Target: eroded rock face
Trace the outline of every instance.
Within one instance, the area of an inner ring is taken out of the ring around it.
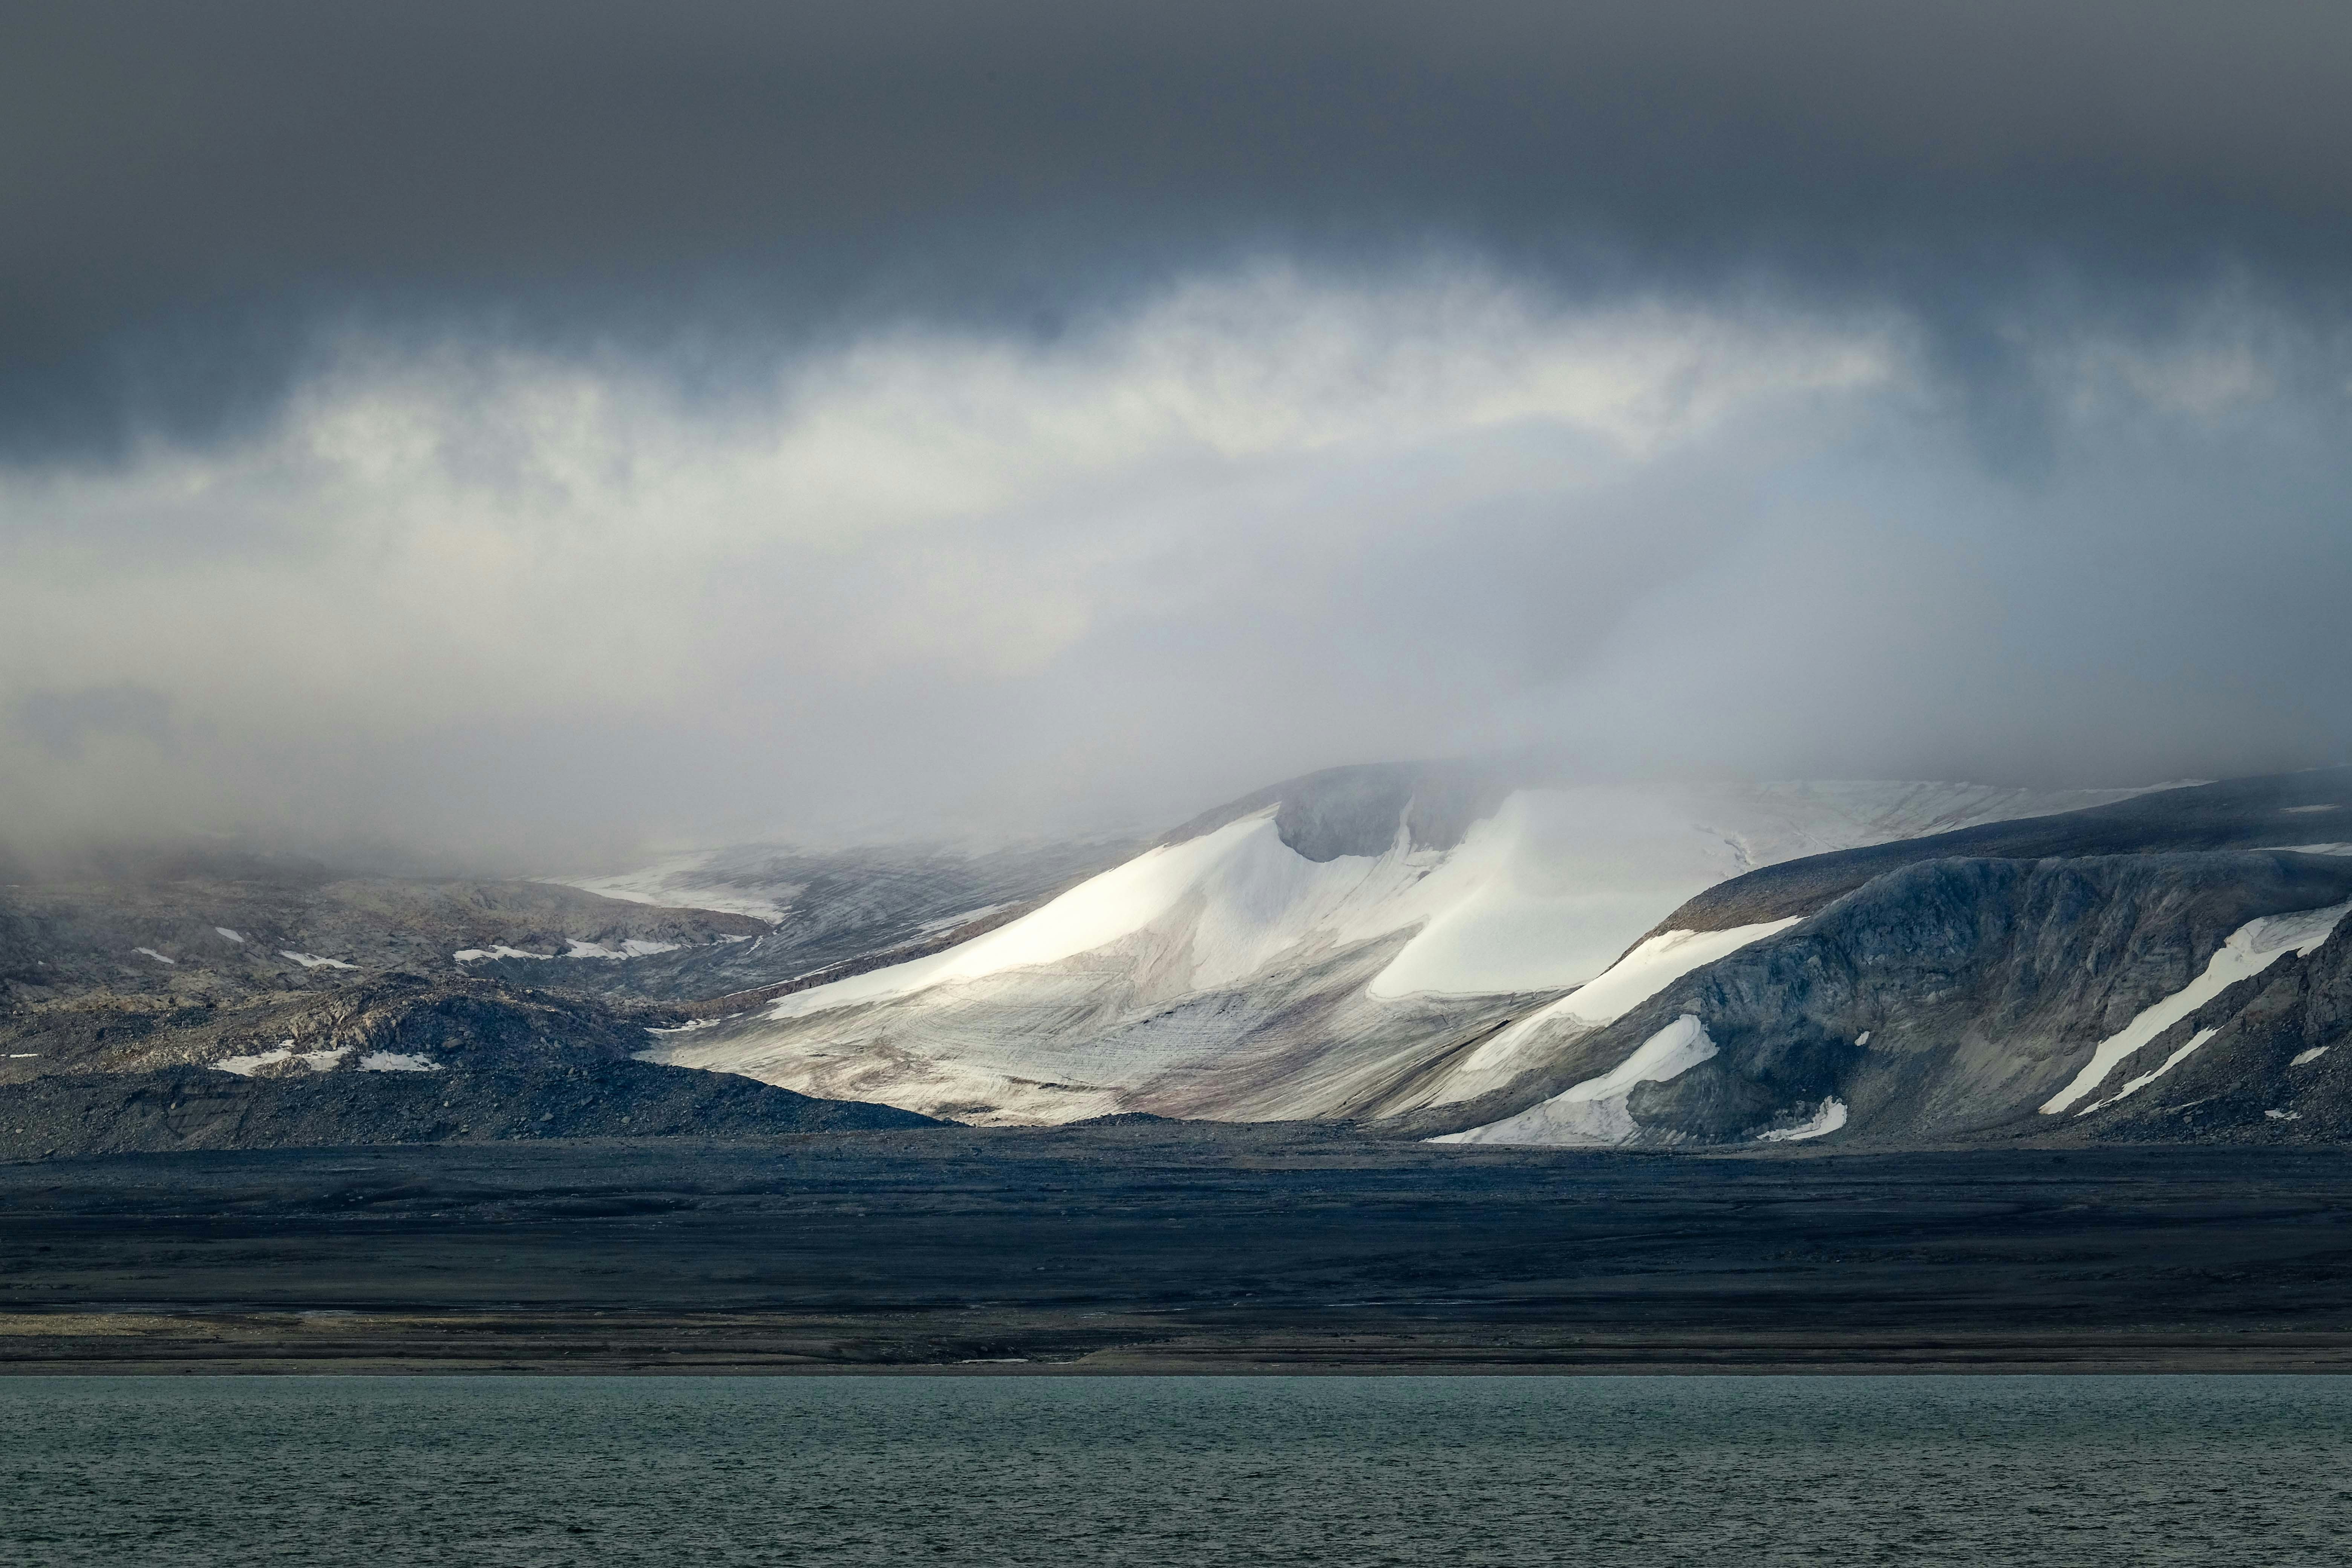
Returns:
[[[2352,860],[2276,852],[1932,860],[1896,868],[1841,897],[1802,922],[1682,978],[1518,1087],[1507,1109],[1517,1113],[1610,1069],[1679,1018],[1696,1017],[1716,1047],[1707,1058],[1626,1095],[1633,1143],[1740,1143],[1820,1125],[1832,1103],[1844,1113],[1820,1134],[1849,1141],[1932,1142],[1990,1137],[2280,1135],[2342,1125],[2333,1068],[2295,1077],[2286,1062],[2302,1052],[2330,1051],[2352,1024],[2351,936],[2321,919],[2310,955],[2282,947],[2257,974],[2223,987],[2114,1065],[2077,1110],[2042,1110],[2090,1063],[2097,1047],[2153,1005],[2188,990],[2233,936],[2254,921],[2352,900]],[[2136,1094],[2101,1103],[2203,1030],[2213,1031],[2196,1051]],[[2213,1110],[2186,1121],[2161,1110],[2196,1090]]]

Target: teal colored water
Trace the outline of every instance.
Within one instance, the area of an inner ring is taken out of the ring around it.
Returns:
[[[0,1561],[12,1565],[760,1564],[1864,1564],[2346,1563],[2352,1555],[2352,1382],[2315,1378],[1647,1378],[37,1379],[0,1382]]]

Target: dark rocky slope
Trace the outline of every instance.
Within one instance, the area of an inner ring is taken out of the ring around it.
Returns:
[[[813,1099],[735,1076],[667,1068],[630,1059],[646,1043],[646,1022],[589,1000],[516,990],[495,982],[392,973],[331,992],[164,1012],[124,1008],[112,1001],[45,1011],[46,1032],[21,1031],[0,1076],[0,1158],[196,1149],[396,1143],[593,1135],[736,1135],[933,1125],[929,1119],[887,1107]]]
[[[98,993],[131,997],[167,997],[195,1004],[272,992],[330,990],[360,974],[394,970],[456,975],[457,952],[507,947],[557,956],[585,943],[618,951],[625,942],[672,944],[684,951],[741,946],[768,929],[757,919],[718,911],[654,908],[538,882],[345,878],[299,865],[283,868],[247,859],[184,858],[128,868],[77,866],[47,878],[0,884],[0,1022],[24,1008]],[[608,961],[552,957],[529,963],[525,984],[617,965]]]
[[[0,1159],[195,1150],[359,1146],[585,1137],[752,1137],[940,1125],[929,1119],[886,1106],[813,1099],[743,1078],[627,1061],[481,1063],[431,1073],[341,1071],[245,1079],[200,1068],[175,1068],[138,1074],[54,1076],[0,1089]]]
[[[668,943],[686,954],[741,949],[768,926],[745,915],[632,904],[546,883],[343,877],[306,862],[214,851],[88,858],[0,885],[0,1156],[585,1135],[753,1134],[929,1124],[923,1118],[884,1107],[814,1100],[737,1077],[665,1068],[630,1059],[652,1040],[647,1028],[686,1024],[683,1012],[525,984],[623,969],[627,963],[569,957],[514,961],[506,978],[454,960],[460,950],[501,946],[542,952]]]
[[[661,1002],[701,1002],[823,982],[865,967],[908,961],[1013,919],[1078,882],[1127,859],[1140,847],[1136,838],[1122,835],[1021,844],[981,852],[925,845],[875,846],[817,853],[759,846],[722,851],[668,878],[651,879],[638,889],[684,912],[700,898],[765,904],[776,912],[751,942],[693,944],[620,963],[567,964],[556,977],[532,976],[528,960],[491,961],[477,967],[527,984],[560,984],[569,989]]]
[[[1684,977],[1610,1026],[1583,1037],[1507,1095],[1467,1109],[1488,1121],[1608,1072],[1685,1014],[1699,1019],[1716,1052],[1668,1079],[1637,1084],[1625,1098],[1636,1143],[1740,1143],[1801,1126],[1837,1101],[1847,1118],[1833,1141],[1924,1143],[1990,1138],[2333,1139],[2352,1135],[2352,1074],[2326,1056],[2290,1069],[2295,1055],[2344,1042],[2352,1021],[2352,921],[2305,959],[2287,951],[2259,975],[2231,985],[2106,1073],[2105,1093],[2159,1063],[2200,1029],[2218,1032],[2149,1091],[2086,1116],[2038,1110],[2082,1069],[2097,1044],[2197,978],[2233,931],[2255,920],[2352,900],[2352,859],[2275,852],[1939,859],[1894,869],[1842,896],[1801,924]]]

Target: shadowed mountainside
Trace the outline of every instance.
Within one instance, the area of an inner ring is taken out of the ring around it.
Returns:
[[[1697,893],[1664,920],[1649,934],[1676,930],[1709,932],[1810,914],[1876,877],[1924,859],[1979,857],[2015,858],[2158,853],[2320,844],[2352,844],[2352,768],[2336,768],[2167,789],[2087,809],[1990,823],[1958,830],[1809,857],[1749,871]]]
[[[1853,1142],[1917,1144],[1971,1138],[2125,1136],[2282,1141],[2352,1135],[2352,1060],[2288,1069],[2292,1058],[2345,1032],[2352,929],[2315,925],[2309,956],[2281,946],[2262,972],[2229,984],[2107,1065],[2096,1080],[2110,1094],[2210,1029],[2158,1094],[2086,1116],[2040,1110],[2082,1072],[2097,1048],[2152,1006],[2187,991],[2234,933],[2258,921],[2352,900],[2352,860],[2308,854],[2208,854],[1925,860],[1874,879],[1806,921],[1676,980],[1611,1025],[1565,1042],[1538,1072],[1470,1109],[1479,1117],[1521,1115],[1469,1135],[1480,1141],[1740,1143],[1798,1132]],[[1601,1080],[1675,1028],[1695,1037],[1685,1058],[1579,1098],[1573,1086]],[[2193,1096],[2203,1113],[2184,1119],[2157,1112]]]

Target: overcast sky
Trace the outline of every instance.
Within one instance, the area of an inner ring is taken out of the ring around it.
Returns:
[[[2352,739],[2352,6],[2315,4],[71,4],[0,16],[0,838],[227,831],[311,846],[370,839],[554,869],[677,843],[1007,833],[1170,821],[1284,775],[1349,760],[1506,751],[1582,770],[2129,783],[2347,762]]]

